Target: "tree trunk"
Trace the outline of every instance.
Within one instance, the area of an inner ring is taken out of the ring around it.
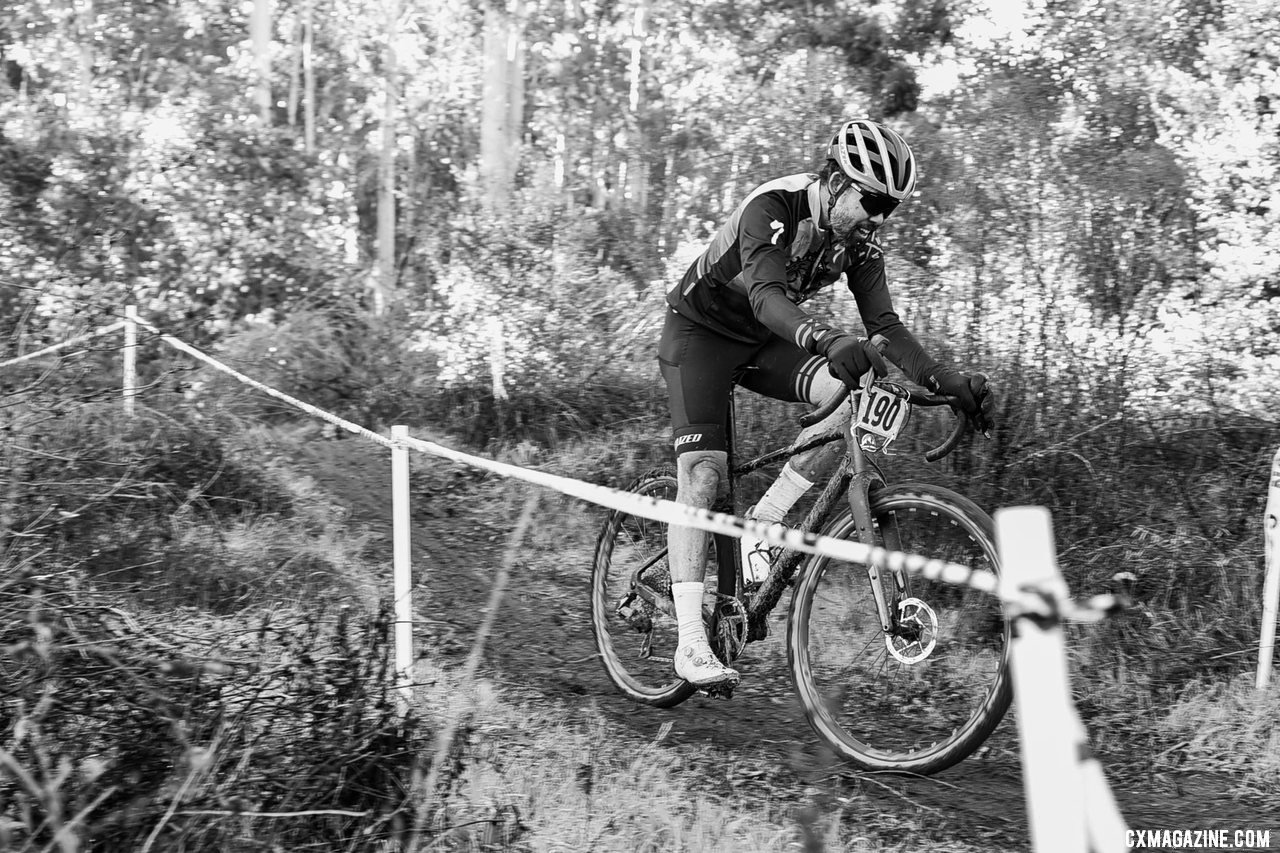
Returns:
[[[806,61],[805,62],[806,74],[804,86],[805,98],[805,103],[812,104],[817,102],[817,93],[821,87],[815,84],[818,79],[818,62],[817,51],[813,45],[808,45],[805,50]],[[817,142],[815,135],[814,122],[805,121],[801,123],[801,145],[802,159],[807,163],[817,159]],[[832,123],[828,119],[827,124]]]
[[[523,140],[523,110],[525,94],[525,51],[523,27],[523,5],[519,0],[515,0],[508,18],[508,31],[506,53],[506,65],[507,79],[506,83],[507,103],[506,129],[507,133],[508,156],[506,160],[508,181],[514,182],[520,161],[519,154]]]
[[[297,127],[299,109],[301,106],[304,146],[307,153],[313,153],[315,146],[315,89],[314,68],[312,62],[313,32],[313,0],[302,0],[300,16],[295,27],[294,47],[291,65],[287,113],[289,126]]]
[[[504,144],[506,135],[505,124],[508,117],[505,88],[507,71],[505,61],[506,29],[505,12],[489,1],[484,9],[482,50],[483,54],[482,103],[480,138],[480,170],[482,194],[486,203],[496,208],[501,207],[506,191]]]
[[[254,84],[253,99],[258,111],[259,118],[264,125],[270,125],[271,119],[272,97],[271,93],[272,9],[272,0],[254,0],[250,20],[250,32],[256,75]]]
[[[640,0],[635,12],[631,43],[631,54],[629,68],[629,101],[630,147],[627,172],[633,187],[631,195],[631,209],[640,213],[642,227],[646,224],[643,219],[648,206],[648,171],[645,167],[645,157],[648,147],[641,120],[641,109],[643,105],[642,53],[647,11],[647,0]],[[625,182],[620,188],[625,200],[628,191]]]
[[[662,192],[659,211],[659,251],[664,257],[675,249],[679,231],[676,221],[676,206],[674,196],[676,162],[674,149],[669,149],[665,157],[662,174]]]
[[[501,317],[494,316],[489,318],[490,360],[492,391],[494,399],[500,404],[508,399],[509,395],[505,386],[505,374],[506,362],[504,324]]]
[[[74,4],[77,9],[76,38],[78,81],[78,94],[81,104],[86,107],[92,103],[93,68],[95,60],[94,42],[94,17],[92,0]]]
[[[561,192],[565,191],[567,172],[567,143],[565,134],[561,132],[556,134],[553,164],[553,183],[556,190]]]
[[[307,153],[314,153],[316,145],[315,131],[316,117],[316,88],[313,50],[314,38],[314,13],[313,0],[303,0],[302,49],[304,146]]]
[[[722,202],[723,212],[727,214],[733,210],[737,202],[737,180],[741,167],[739,146],[735,146],[731,156],[729,173],[724,182],[722,194]]]
[[[292,31],[291,38],[292,48],[290,62],[288,95],[286,102],[286,119],[288,126],[292,128],[297,126],[297,120],[298,110],[301,98],[301,76],[303,27],[300,20],[295,23]]]
[[[398,83],[397,55],[395,47],[400,15],[400,0],[388,0],[384,80],[384,99],[381,129],[377,218],[377,273],[375,279],[373,305],[375,315],[385,312],[387,301],[395,286],[396,268],[395,260],[396,216],[396,160]]]
[[[522,38],[521,9],[518,0],[509,8],[494,0],[485,5],[483,43],[483,109],[481,117],[480,160],[481,186],[486,204],[498,209],[505,206],[520,162],[520,148],[523,119],[524,84],[524,46]]]

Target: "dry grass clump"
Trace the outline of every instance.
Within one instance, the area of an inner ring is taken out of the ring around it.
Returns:
[[[1228,682],[1201,682],[1188,689],[1159,722],[1159,732],[1176,743],[1166,759],[1175,763],[1187,763],[1212,771],[1226,772],[1241,778],[1245,785],[1265,794],[1274,795],[1280,791],[1280,685],[1273,683],[1266,690],[1258,691],[1251,676],[1240,676]]]

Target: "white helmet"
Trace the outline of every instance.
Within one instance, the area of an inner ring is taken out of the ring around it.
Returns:
[[[916,168],[914,156],[902,136],[877,122],[865,119],[846,122],[837,130],[827,150],[827,158],[836,162],[844,173],[861,189],[885,195],[898,202],[904,201],[913,193],[916,182]]]

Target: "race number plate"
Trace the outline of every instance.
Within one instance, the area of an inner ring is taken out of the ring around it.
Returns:
[[[865,452],[882,452],[896,439],[907,422],[911,406],[905,398],[905,389],[893,386],[902,396],[872,385],[862,392],[857,421],[855,425],[860,445]]]

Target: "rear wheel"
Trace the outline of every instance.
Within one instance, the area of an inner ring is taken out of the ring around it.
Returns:
[[[845,759],[868,770],[934,773],[961,761],[981,745],[999,723],[1012,700],[1008,668],[1009,631],[996,598],[975,590],[912,576],[909,593],[890,603],[901,613],[900,630],[886,642],[865,566],[814,556],[798,578],[788,626],[788,652],[793,681],[812,727]],[[924,484],[903,484],[874,491],[871,501],[877,546],[997,572],[998,562],[992,519],[969,500],[948,490]],[[848,509],[825,528],[824,534],[854,540],[857,531]],[[889,571],[881,571],[882,582],[891,598],[894,585]]]
[[[591,579],[591,620],[598,650],[607,675],[619,690],[634,701],[660,707],[671,707],[692,696],[697,689],[673,673],[673,657],[679,637],[670,594],[671,577],[667,557],[667,524],[615,510],[607,518],[598,537]],[[651,498],[675,500],[677,485],[675,474],[668,468],[654,470],[638,479],[628,490]]]

